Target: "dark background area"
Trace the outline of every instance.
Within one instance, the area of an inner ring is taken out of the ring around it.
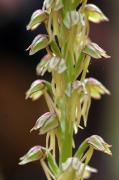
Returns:
[[[32,146],[40,144],[41,145],[45,144],[45,137],[39,136],[35,133],[30,134],[29,131],[38,117],[46,111],[46,105],[43,98],[36,102],[32,102],[29,100],[25,101],[25,92],[33,81],[38,78],[35,71],[36,64],[39,62],[44,53],[43,51],[31,57],[30,58],[25,50],[29,45],[36,34],[44,31],[41,25],[38,30],[31,32],[26,32],[26,26],[33,11],[42,7],[42,0],[0,0],[0,180],[33,180],[46,179],[38,163],[29,164],[25,166],[18,166],[19,157],[26,153]],[[119,114],[119,61],[118,57],[119,47],[119,27],[118,20],[119,14],[118,9],[119,5],[119,1],[108,0],[98,1],[88,1],[97,4],[110,19],[110,23],[102,23],[98,25],[91,24],[91,39],[105,49],[112,58],[108,60],[102,59],[97,61],[93,59],[91,62],[89,75],[98,79],[99,80],[110,89],[112,95],[110,97],[104,96],[101,101],[94,101],[91,108],[88,123],[88,127],[76,137],[77,145],[85,138],[93,134],[101,135],[106,141],[113,145],[112,149],[113,155],[111,158],[101,153],[96,152],[92,159],[91,164],[99,170],[98,174],[91,177],[92,180],[119,180],[119,173],[118,169],[119,163],[119,122],[118,120]],[[46,78],[48,79],[50,75],[47,73]]]

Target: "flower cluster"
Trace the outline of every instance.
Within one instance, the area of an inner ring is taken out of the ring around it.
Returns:
[[[100,46],[90,40],[89,35],[90,26],[89,22],[98,23],[104,21],[108,21],[108,19],[96,5],[87,3],[87,0],[44,0],[43,7],[35,11],[31,17],[29,24],[27,26],[27,30],[35,30],[42,22],[46,29],[47,34],[38,34],[28,48],[30,56],[45,48],[46,54],[37,65],[36,69],[37,75],[42,76],[47,72],[51,74],[51,83],[45,80],[39,79],[33,82],[26,94],[26,98],[30,98],[35,101],[44,95],[49,111],[39,117],[31,131],[36,130],[41,134],[46,135],[46,147],[36,146],[30,149],[20,160],[20,165],[39,160],[48,180],[81,180],[89,178],[91,173],[95,173],[98,171],[88,165],[95,150],[101,151],[111,156],[110,146],[98,135],[94,135],[84,140],[77,150],[76,149],[74,154],[73,148],[75,148],[74,137],[75,133],[78,133],[80,127],[83,129],[87,125],[88,115],[92,99],[100,99],[103,94],[111,94],[104,85],[94,78],[86,78],[91,59],[92,58],[98,59],[103,57],[108,58],[110,57]],[[81,126],[82,119],[84,123],[84,127]],[[59,152],[57,154],[56,148],[57,144]]]

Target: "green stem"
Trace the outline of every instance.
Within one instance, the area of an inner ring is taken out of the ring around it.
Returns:
[[[67,99],[65,96],[64,99],[61,99],[60,102],[61,118],[61,123],[60,121],[61,128],[60,126],[61,134],[61,148],[60,161],[60,165],[61,163],[66,161],[68,157],[72,156],[72,130],[71,126],[72,122],[71,123],[67,116]]]
[[[83,177],[85,170],[86,167],[90,161],[94,151],[93,147],[90,146],[90,147],[87,153],[85,154],[87,154],[86,157],[86,158],[83,169],[82,170],[80,177],[81,180],[83,180]]]
[[[79,158],[80,160],[82,157],[82,156],[87,149],[89,145],[88,144],[86,139],[84,142],[83,140],[83,142],[79,147],[76,153],[75,152],[75,157]]]
[[[55,161],[55,160],[50,152],[48,152],[48,158],[47,156],[48,164],[51,170],[56,177],[59,175],[60,171],[56,162]]]
[[[58,130],[61,138],[60,143],[61,148],[60,146],[59,157],[59,162],[61,166],[61,163],[66,161],[68,157],[72,156],[72,135],[73,127],[72,122],[69,118],[69,109],[71,108],[71,104],[69,98],[65,96],[65,91],[67,83],[66,78],[66,74],[57,74],[56,72],[55,77],[56,89],[55,93],[56,103],[58,109],[58,113],[60,122],[60,126]]]

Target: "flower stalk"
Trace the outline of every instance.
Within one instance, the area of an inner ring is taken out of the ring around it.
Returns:
[[[109,57],[103,49],[89,39],[89,21],[96,23],[104,21],[108,21],[108,19],[96,5],[87,3],[87,0],[44,0],[43,7],[41,10],[36,10],[33,14],[27,27],[27,30],[35,30],[42,22],[46,29],[47,33],[36,36],[28,49],[30,56],[45,48],[46,50],[46,54],[39,63],[36,68],[37,75],[43,76],[47,70],[51,75],[52,79],[51,82],[39,79],[34,82],[26,94],[26,98],[30,98],[33,100],[38,100],[43,94],[49,110],[50,111],[39,117],[31,131],[34,130],[39,131],[39,134],[46,134],[46,147],[37,146],[33,148],[24,156],[21,159],[20,165],[25,164],[37,160],[39,160],[48,180],[82,180],[90,177],[90,174],[98,171],[96,169],[92,168],[88,165],[95,150],[101,151],[111,156],[110,146],[100,136],[94,135],[85,140],[74,153],[75,144],[74,139],[74,135],[79,132],[79,129],[84,129],[87,125],[88,115],[92,99],[100,99],[103,94],[110,94],[110,92],[97,80],[93,78],[86,78],[90,62],[92,58],[98,59],[102,57],[109,58]],[[82,128],[82,120],[84,124]],[[59,152],[56,151],[57,148]]]

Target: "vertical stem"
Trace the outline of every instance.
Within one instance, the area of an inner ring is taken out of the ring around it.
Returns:
[[[71,118],[70,120],[68,116],[69,108],[68,110],[69,106],[68,103],[69,103],[66,97],[65,96],[63,101],[61,101],[61,105],[60,103],[61,107],[61,144],[62,142],[61,147],[60,162],[60,163],[65,162],[68,157],[72,156],[72,128],[73,130],[72,125]]]
[[[68,157],[72,156],[72,144],[73,126],[73,122],[71,116],[71,111],[70,113],[71,107],[71,98],[67,97],[66,98],[65,91],[67,83],[65,79],[66,79],[66,74],[57,74],[56,72],[55,76],[56,90],[56,102],[58,107],[59,115],[60,125],[59,129],[59,133],[61,138],[60,143],[59,157],[60,165],[63,161],[64,163]]]

